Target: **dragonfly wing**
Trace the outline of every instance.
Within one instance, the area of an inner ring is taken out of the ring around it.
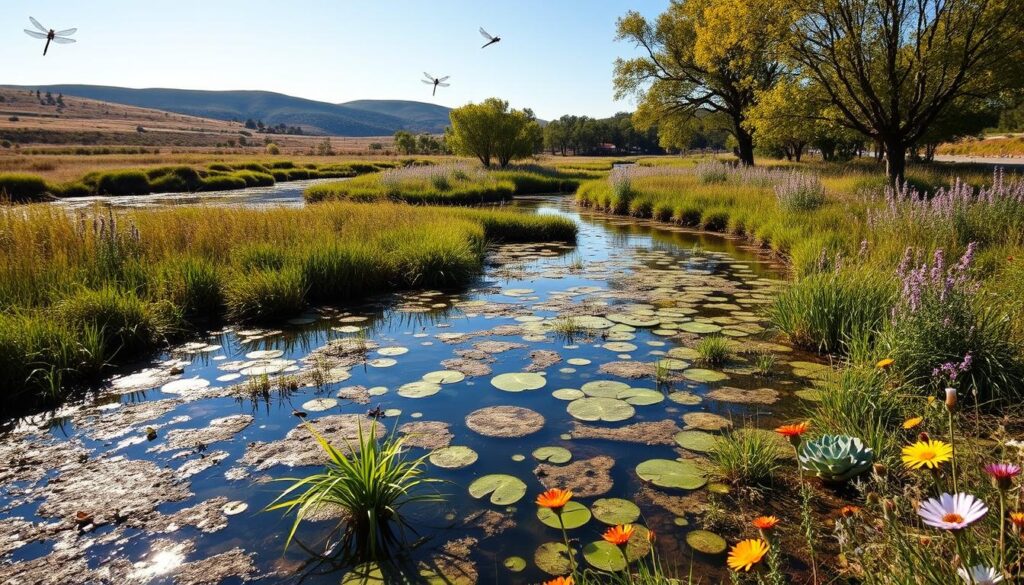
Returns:
[[[448,87],[451,85],[448,83],[439,83],[437,84],[441,87]]]
[[[61,37],[55,37],[52,41],[58,44],[70,44],[78,42],[74,39]]]
[[[33,17],[30,16],[29,19],[34,26],[39,30],[43,32],[48,34],[49,30],[45,27],[37,20]]]
[[[68,36],[72,35],[77,32],[77,28],[69,28],[71,29],[67,29],[60,31],[55,32],[56,37],[57,36]]]
[[[433,81],[425,80],[421,80],[421,82],[429,85],[433,85],[434,83]]]
[[[486,30],[481,27],[480,27],[479,31],[482,36],[486,39],[489,40],[493,40],[493,38]]]
[[[34,38],[43,39],[47,39],[47,34],[45,34],[27,29],[23,29],[26,34]]]
[[[433,76],[428,73],[424,72],[424,77],[432,81],[434,79]]]
[[[439,77],[438,81],[441,82],[445,81],[451,77],[449,76],[445,76],[440,78]]]

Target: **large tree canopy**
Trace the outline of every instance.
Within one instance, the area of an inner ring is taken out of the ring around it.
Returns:
[[[642,51],[642,56],[629,59],[617,59],[615,67],[616,98],[639,95],[641,108],[649,118],[665,121],[674,118],[696,116],[699,112],[721,115],[729,121],[728,129],[737,142],[739,158],[744,164],[753,165],[753,137],[745,122],[749,110],[756,102],[758,92],[770,89],[784,72],[781,47],[791,24],[789,4],[782,0],[673,0],[670,6],[653,24],[636,12],[630,11],[617,22],[617,40],[631,41]]]
[[[510,109],[508,102],[495,98],[490,98],[479,104],[470,104],[451,110],[450,115],[451,125],[446,132],[446,141],[454,153],[478,158],[485,167],[490,167],[492,159],[497,159],[499,166],[505,167],[513,160],[532,156],[542,145],[542,131],[530,109],[522,110]]]
[[[1011,69],[1018,67],[1022,54],[1022,13],[1020,0],[792,0],[799,11],[791,36],[791,54],[801,71],[822,89],[836,109],[840,123],[882,144],[886,150],[888,176],[895,181],[904,179],[906,150],[926,138],[930,129],[954,103],[988,98],[1021,80]]]

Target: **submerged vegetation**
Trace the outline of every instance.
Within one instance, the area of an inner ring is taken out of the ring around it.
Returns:
[[[466,283],[480,270],[487,241],[574,241],[576,227],[570,220],[508,211],[431,209],[384,203],[368,206],[345,203],[329,203],[306,209],[219,209],[216,215],[199,208],[69,213],[63,209],[37,206],[0,209],[0,327],[0,362],[6,374],[0,385],[3,407],[25,406],[61,396],[61,391],[92,379],[109,362],[123,362],[211,319],[266,322],[296,316],[310,303],[336,303],[386,291],[422,287],[449,287]]]

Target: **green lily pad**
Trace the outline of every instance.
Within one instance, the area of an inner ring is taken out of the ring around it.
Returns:
[[[622,551],[618,546],[603,540],[592,542],[583,547],[583,555],[588,564],[599,570],[613,572],[623,571],[627,566],[627,561]]]
[[[615,398],[622,400],[634,406],[643,406],[656,404],[662,402],[665,398],[662,393],[651,389],[633,388],[629,388],[620,392]]]
[[[527,561],[521,557],[513,556],[505,559],[503,563],[506,568],[512,572],[517,573],[523,571],[527,565]]]
[[[565,575],[569,573],[571,569],[571,564],[569,555],[569,551],[562,542],[549,542],[540,545],[534,553],[534,562],[540,570],[551,575]],[[571,553],[575,556],[575,550]]]
[[[408,352],[410,350],[408,348],[395,346],[393,347],[384,347],[377,350],[377,352],[379,355],[391,357],[402,355]]]
[[[674,371],[684,370],[690,366],[690,362],[685,361],[673,358],[667,358],[656,361],[656,366],[659,367]]]
[[[520,392],[526,390],[534,390],[539,389],[545,386],[547,382],[546,378],[538,373],[520,372],[514,373],[505,373],[492,378],[491,383],[494,387],[507,392]]]
[[[382,571],[380,567],[377,563],[369,562],[358,565],[344,575],[341,581],[341,585],[384,585],[386,582]]]
[[[677,392],[672,392],[668,395],[668,399],[678,404],[689,406],[700,404],[703,399],[699,396],[691,392],[685,391],[675,391]]]
[[[684,517],[676,517],[673,519],[673,523],[677,526],[684,527],[689,525],[689,521]]]
[[[618,498],[604,498],[596,500],[593,504],[592,509],[593,516],[601,522],[610,525],[619,525],[630,524],[636,521],[639,517],[641,512],[638,506],[629,500]]]
[[[685,430],[720,431],[732,427],[732,422],[726,418],[712,413],[702,412],[691,412],[683,415],[683,420],[685,424]]]
[[[608,320],[633,327],[654,327],[660,324],[660,319],[656,318],[625,313],[616,313],[607,315]]]
[[[367,393],[371,396],[379,396],[387,393],[389,388],[382,386],[375,386],[377,387],[372,387],[367,390]]]
[[[587,421],[617,422],[631,418],[635,413],[634,407],[627,402],[613,398],[593,397],[586,397],[571,402],[567,407],[567,412],[576,419]]]
[[[591,364],[591,360],[583,358],[571,358],[567,360],[568,364],[576,366],[583,366]]]
[[[690,333],[703,334],[715,333],[721,331],[722,327],[714,324],[693,321],[684,323],[679,326],[679,329]]]
[[[567,449],[557,446],[548,446],[539,448],[533,451],[532,455],[537,460],[555,464],[561,464],[569,462],[572,458],[572,453]]]
[[[398,363],[396,359],[390,358],[378,358],[367,361],[367,365],[377,368],[381,368],[392,367]]]
[[[687,347],[679,347],[668,350],[668,356],[675,359],[693,361],[698,359],[702,356],[696,349]]]
[[[561,520],[564,524],[565,529],[574,529],[583,526],[591,519],[592,515],[589,509],[579,502],[571,501],[562,509]],[[544,525],[554,528],[560,528],[559,519],[557,514],[549,508],[539,507],[537,510],[537,517]]]
[[[418,381],[402,385],[396,393],[400,396],[408,398],[425,398],[436,394],[441,390],[441,386],[435,383],[424,381]]]
[[[583,316],[577,316],[573,317],[573,320],[576,325],[584,329],[606,329],[612,327],[614,323],[602,317],[589,315],[585,315]]]
[[[603,345],[605,349],[618,353],[628,353],[636,350],[637,346],[631,343],[620,341],[618,342],[610,342]]]
[[[490,502],[497,505],[510,505],[516,503],[526,494],[527,486],[523,481],[511,475],[499,474],[491,474],[480,477],[469,485],[469,492],[472,497],[479,499],[490,494]]]
[[[637,475],[641,478],[652,483],[657,486],[671,488],[694,490],[704,486],[707,482],[706,474],[696,463],[690,460],[681,461],[662,459],[652,459],[640,463],[636,468]]]
[[[423,381],[439,384],[447,384],[460,382],[464,380],[465,376],[462,372],[453,370],[441,370],[439,371],[429,372],[422,377]]]
[[[582,392],[588,396],[593,397],[616,398],[620,392],[629,388],[628,384],[622,382],[610,380],[599,380],[586,383],[581,388]]]
[[[728,375],[724,373],[712,370],[697,368],[691,368],[685,370],[682,375],[687,379],[696,382],[705,383],[716,382],[729,379]]]
[[[569,388],[562,388],[564,389],[555,390],[552,394],[552,396],[560,400],[572,401],[584,397],[585,393],[581,390]]]
[[[433,451],[429,457],[429,461],[436,466],[449,469],[456,469],[468,466],[475,462],[478,458],[478,454],[471,448],[464,446],[450,446]]]
[[[725,540],[720,536],[711,532],[703,530],[694,530],[686,534],[686,543],[693,549],[701,553],[714,555],[720,554],[726,550],[727,544]]]
[[[525,460],[526,459],[525,455],[519,454],[513,454],[510,459],[514,462],[521,462]]]
[[[337,399],[329,398],[317,398],[308,401],[302,404],[302,409],[309,412],[320,412],[328,410],[335,407],[338,403]]]
[[[806,388],[794,392],[794,395],[803,400],[814,402],[821,402],[823,399],[823,394],[821,390],[813,388]]]
[[[674,438],[677,444],[683,448],[692,451],[704,453],[712,451],[719,440],[719,437],[707,432],[696,430],[689,430],[677,433]]]
[[[634,531],[626,545],[625,555],[628,562],[632,562],[645,557],[651,552],[652,546],[649,529],[641,525],[633,525]]]

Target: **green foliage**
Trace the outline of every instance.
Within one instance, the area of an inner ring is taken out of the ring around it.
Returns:
[[[152,350],[166,330],[167,324],[155,307],[140,299],[135,293],[123,291],[109,286],[97,290],[83,289],[61,301],[58,309],[63,321],[71,326],[82,330],[91,328],[100,332],[106,356],[124,359]]]
[[[228,318],[234,320],[264,322],[279,320],[298,313],[305,307],[306,301],[307,285],[300,269],[293,267],[287,267],[280,270],[267,270],[259,269],[236,275],[227,284],[224,295]]]
[[[698,361],[707,365],[721,365],[728,361],[732,352],[732,344],[731,340],[721,335],[712,335],[704,337],[696,344],[695,349],[699,355]]]
[[[811,411],[812,428],[825,434],[854,436],[863,440],[866,446],[872,449],[879,461],[892,465],[897,463],[904,440],[896,431],[908,416],[919,414],[908,394],[901,389],[892,387],[892,378],[872,365],[866,366],[848,367],[828,379],[820,392],[820,399]]]
[[[37,176],[24,174],[0,173],[0,201],[6,201],[23,202],[41,199],[47,190],[46,182],[41,178]]]
[[[383,558],[389,555],[389,546],[399,543],[394,527],[405,528],[409,525],[400,512],[404,506],[417,503],[440,504],[445,498],[437,493],[423,493],[429,486],[440,481],[424,476],[423,467],[426,456],[413,459],[406,457],[402,439],[392,434],[379,441],[377,437],[377,424],[374,420],[366,431],[360,426],[357,443],[346,443],[344,451],[327,442],[309,423],[305,425],[329,460],[323,470],[303,478],[286,478],[279,481],[295,482],[266,507],[265,511],[284,510],[286,514],[295,514],[295,520],[286,542],[287,549],[304,519],[324,506],[337,506],[345,511],[345,516],[338,528],[342,534],[341,549],[353,553],[358,558]]]
[[[802,443],[799,454],[800,467],[827,482],[844,482],[864,473],[870,468],[874,460],[873,450],[865,446],[859,438],[843,435],[823,435]]]
[[[454,153],[478,158],[485,167],[490,167],[492,159],[496,159],[499,166],[505,169],[511,161],[532,156],[542,145],[542,131],[531,110],[510,110],[508,102],[495,98],[490,98],[479,104],[468,104],[450,111],[451,125],[446,131],[446,141]]]
[[[767,433],[743,429],[723,434],[715,443],[709,453],[709,458],[714,465],[717,474],[731,483],[751,486],[771,484],[780,466],[779,459],[783,454],[775,437]]]
[[[116,196],[149,194],[151,190],[149,179],[145,172],[136,170],[120,170],[101,173],[96,179],[97,193],[101,195],[112,195]]]

